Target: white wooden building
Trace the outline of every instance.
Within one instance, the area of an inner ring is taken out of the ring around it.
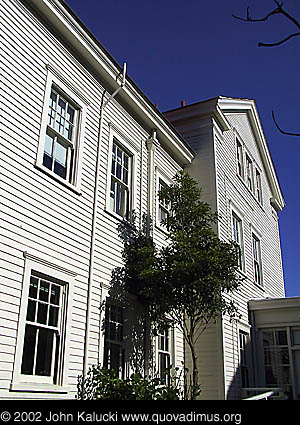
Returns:
[[[203,385],[202,398],[240,398],[242,386],[253,384],[250,364],[241,364],[243,347],[249,342],[251,324],[248,319],[248,301],[255,298],[284,297],[284,292],[277,215],[284,203],[254,102],[249,100],[218,98],[174,110],[162,115],[116,62],[62,0],[2,0],[0,4],[1,20],[1,54],[0,195],[0,242],[0,398],[75,398],[77,378],[95,363],[119,367],[124,375],[149,369],[148,359],[138,357],[145,342],[143,326],[134,320],[135,305],[125,311],[117,304],[109,303],[106,319],[110,331],[105,337],[103,329],[104,314],[99,307],[108,294],[112,270],[121,264],[122,243],[117,232],[118,224],[134,212],[141,225],[143,214],[153,216],[153,237],[158,246],[165,243],[165,234],[159,223],[163,210],[156,195],[161,184],[169,184],[177,171],[187,169],[203,187],[206,200],[220,213],[219,237],[228,240],[235,239],[241,246],[240,269],[246,279],[240,292],[236,295],[242,317],[232,324],[226,318],[205,334],[199,346],[200,381]],[[150,342],[154,355],[154,369],[158,371],[169,362],[181,367],[185,358],[182,335],[175,329]]]
[[[277,213],[284,207],[284,202],[255,104],[253,100],[220,97],[168,111],[165,115],[187,140],[198,155],[188,168],[190,173],[199,183],[203,189],[203,197],[218,213],[220,218],[217,231],[220,238],[224,240],[234,240],[240,247],[240,273],[244,280],[240,290],[233,295],[239,307],[241,317],[232,323],[226,317],[214,327],[204,333],[198,347],[200,379],[204,389],[200,398],[206,399],[237,399],[241,397],[243,387],[253,387],[255,384],[251,350],[251,324],[248,312],[248,301],[253,299],[284,297],[284,287]]]
[[[135,370],[136,363],[143,367],[135,352],[125,345],[133,342],[123,340],[121,332],[135,334],[135,345],[144,344],[141,330],[119,306],[111,306],[109,312],[110,340],[104,342],[100,306],[109,289],[112,269],[121,264],[122,243],[117,234],[117,225],[134,210],[139,222],[145,212],[158,219],[159,209],[155,195],[160,182],[169,182],[177,171],[190,164],[194,156],[193,151],[129,78],[124,82],[125,72],[93,37],[62,0],[5,0],[0,3],[2,30],[1,52],[2,66],[1,105],[1,216],[0,379],[0,398],[74,398],[78,376],[91,365],[100,362],[112,366],[121,361],[125,373]],[[156,365],[170,356],[172,364],[181,366],[184,355],[182,337],[175,332],[162,336],[170,343],[155,347]],[[155,219],[154,236],[156,243],[164,243],[165,236]],[[121,87],[112,99],[110,95]]]

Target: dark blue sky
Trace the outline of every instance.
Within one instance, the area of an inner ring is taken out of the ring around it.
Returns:
[[[276,7],[274,0],[155,0],[148,1],[133,0],[65,0],[68,4],[110,53],[121,64],[126,61],[129,75],[153,103],[157,103],[161,111],[178,107],[183,98],[188,104],[220,95],[255,99],[286,203],[284,210],[279,214],[283,261],[287,296],[300,296],[300,284],[299,280],[300,262],[299,253],[300,227],[298,215],[300,204],[299,196],[300,174],[300,137],[281,136],[272,121],[271,110],[275,110],[277,119],[283,129],[300,133],[300,125],[298,101],[300,93],[300,55],[300,37],[296,37],[279,47],[271,48],[257,47],[258,41],[269,42],[277,41],[289,34],[298,31],[296,27],[279,15],[264,23],[246,23],[235,20],[231,14],[245,16],[248,5],[252,17],[261,17]],[[300,0],[285,0],[284,7],[300,19]]]

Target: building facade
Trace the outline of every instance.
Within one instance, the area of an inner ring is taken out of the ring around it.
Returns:
[[[239,245],[239,261],[240,275],[244,280],[240,289],[234,295],[241,317],[231,323],[225,316],[216,326],[204,333],[198,345],[198,356],[200,360],[200,381],[205,389],[202,394],[202,398],[225,399],[241,399],[243,387],[256,387],[251,349],[251,323],[248,312],[248,301],[253,299],[284,297],[284,287],[277,214],[284,207],[284,202],[255,105],[253,100],[220,97],[169,111],[164,114],[189,143],[196,153],[195,159],[188,168],[189,172],[199,183],[203,189],[203,197],[219,215],[219,222],[216,231],[222,240],[233,240]]]
[[[244,387],[255,385],[255,371],[248,353],[252,340],[248,304],[251,299],[284,296],[277,213],[284,203],[254,102],[249,100],[218,98],[161,114],[126,74],[126,66],[120,67],[62,0],[2,0],[0,7],[2,25],[1,64],[2,69],[0,147],[1,253],[0,342],[0,399],[75,398],[78,375],[86,374],[90,366],[99,363],[119,370],[123,377],[135,371],[161,374],[167,365],[182,367],[189,362],[181,333],[176,329],[163,332],[156,338],[149,338],[135,300],[130,298],[126,308],[110,297],[112,269],[121,265],[122,242],[118,234],[118,225],[134,215],[138,226],[142,226],[144,214],[152,217],[154,242],[162,247],[167,236],[159,223],[166,213],[166,206],[158,202],[157,193],[162,186],[171,184],[173,176],[180,170],[188,170],[203,189],[203,196],[220,215],[217,231],[220,239],[236,241],[240,248],[240,273],[246,279],[236,297],[241,317],[233,323],[224,318],[204,334],[198,348],[200,379],[203,389],[201,398],[225,399],[240,398]],[[145,341],[151,357],[144,353]],[[106,300],[106,309],[99,308]]]
[[[128,311],[115,304],[108,305],[106,315],[99,307],[109,292],[112,269],[121,265],[122,242],[116,229],[123,219],[129,219],[134,211],[138,225],[148,212],[154,217],[153,234],[157,244],[164,244],[165,236],[159,225],[158,217],[161,211],[156,195],[159,184],[168,183],[176,173],[192,161],[194,152],[126,75],[125,68],[120,67],[86,29],[63,1],[50,0],[34,1],[5,0],[1,2],[2,38],[1,133],[1,292],[0,398],[74,398],[78,377],[87,371],[90,365],[100,363],[120,369],[122,375],[148,368],[137,354],[144,343],[143,327],[133,319],[134,306]],[[182,338],[176,330],[153,341],[156,370],[168,363],[181,366],[184,354]],[[108,330],[105,336],[102,324],[105,319]],[[165,344],[157,344],[165,338]]]

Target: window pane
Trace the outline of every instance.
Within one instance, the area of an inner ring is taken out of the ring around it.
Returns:
[[[51,296],[50,300],[51,304],[59,305],[60,291],[60,287],[54,284],[52,284],[51,287]]]
[[[55,158],[54,171],[56,174],[65,179],[66,177],[66,173],[67,169],[66,165],[67,159],[67,147],[57,141],[56,146]]]
[[[68,104],[66,119],[71,123],[73,123],[74,122],[75,110],[69,105]]]
[[[58,319],[58,313],[59,309],[58,307],[50,306],[49,314],[49,318],[48,325],[50,326],[57,327]]]
[[[35,320],[36,306],[36,302],[29,299],[28,302],[27,313],[26,320],[34,322]]]
[[[292,331],[293,337],[293,344],[298,344],[296,345],[300,344],[300,330],[294,330]]]
[[[276,341],[277,345],[288,345],[287,338],[287,332],[285,330],[275,331],[276,337]]]
[[[39,296],[39,300],[46,301],[47,303],[49,296],[49,282],[48,282],[41,280],[40,283]]]
[[[52,91],[50,96],[49,105],[51,108],[56,109],[57,98],[57,94]]]
[[[54,139],[54,135],[53,135],[50,133],[46,133],[44,150],[43,165],[49,169],[52,170],[53,159],[52,157],[53,153]]]
[[[36,333],[37,331],[35,327],[30,325],[26,325],[24,341],[23,353],[21,369],[21,373],[24,374],[32,375],[33,373],[34,359],[35,352],[36,338]]]
[[[73,126],[68,122],[66,122],[65,130],[64,135],[68,140],[72,140],[72,136]]]
[[[62,166],[66,166],[67,154],[67,147],[63,144],[58,141],[57,140],[55,155],[55,160],[61,164]]]
[[[45,324],[47,323],[48,305],[43,303],[38,303],[38,307],[37,322],[41,324]]]
[[[38,279],[32,276],[31,275],[30,282],[29,293],[29,297],[32,298],[36,299],[37,297]]]
[[[58,108],[57,109],[58,113],[64,117],[65,117],[66,113],[66,102],[60,97],[58,104]]]
[[[262,331],[263,337],[263,343],[264,347],[273,346],[274,344],[273,331],[264,331],[263,333]]]
[[[54,334],[51,330],[39,328],[38,343],[37,350],[36,367],[35,374],[42,376],[51,376],[51,366],[53,351],[53,342]]]

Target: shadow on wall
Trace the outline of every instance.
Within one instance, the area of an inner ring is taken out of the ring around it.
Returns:
[[[290,363],[288,349],[281,348],[277,349],[266,344],[265,337],[263,337],[263,351],[254,353],[252,345],[246,333],[239,333],[239,344],[238,367],[228,389],[227,396],[227,400],[236,400],[274,391],[273,399],[293,399],[293,394],[291,382],[291,371],[289,367]],[[268,334],[270,331],[263,332]],[[250,388],[253,390],[245,390]]]

